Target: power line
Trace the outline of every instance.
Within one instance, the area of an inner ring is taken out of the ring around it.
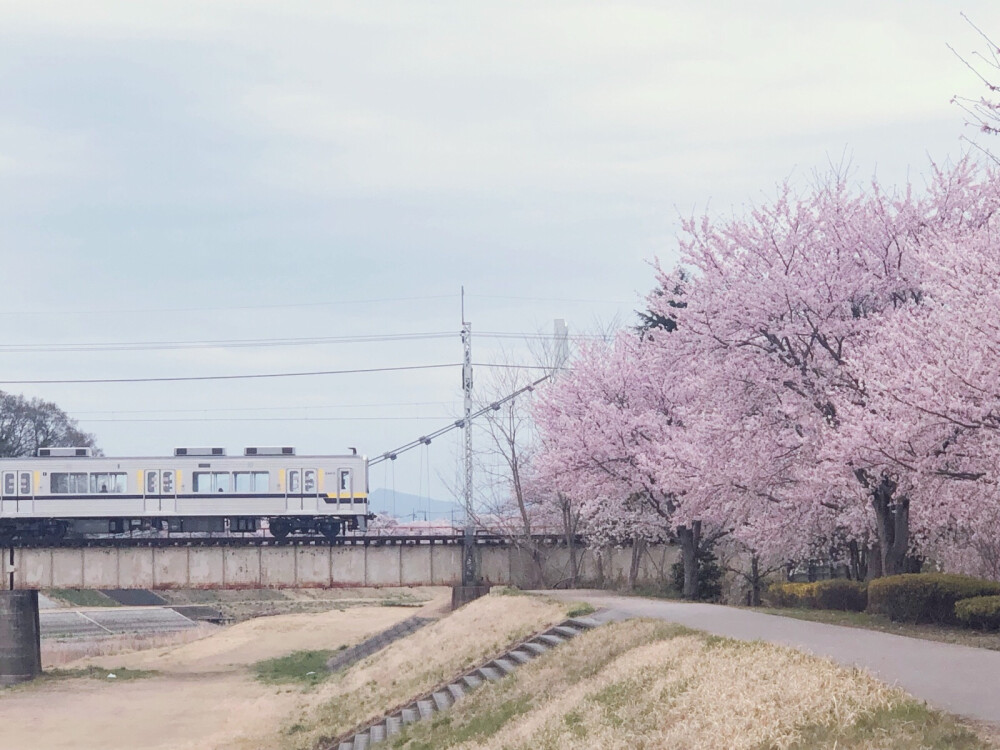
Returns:
[[[535,370],[550,370],[554,369],[551,365],[526,365],[503,363],[473,363],[473,366],[478,367],[482,367],[498,369]],[[561,368],[559,369],[566,370],[570,368]]]
[[[175,350],[179,349],[267,347],[386,342],[439,339],[457,337],[457,332],[430,332],[420,333],[326,337],[313,337],[253,339],[236,339],[164,341],[98,342],[85,342],[73,344],[0,344],[0,352],[18,353],[57,352]]]
[[[314,371],[249,374],[194,376],[72,379],[36,379],[0,380],[0,385],[41,385],[64,384],[99,384],[215,381],[265,379],[352,374],[359,374],[436,369],[462,366],[460,362],[435,364]],[[473,363],[473,366],[500,369],[535,370],[549,370],[553,368],[545,365],[523,365],[503,363]],[[570,368],[560,368],[565,371]]]
[[[345,305],[422,301],[441,299],[456,299],[456,294],[408,297],[397,297],[366,299],[354,299],[348,300],[340,299],[315,302],[262,305],[194,307],[115,309],[78,310],[46,310],[0,311],[0,316],[86,315],[175,312],[198,312],[219,311],[262,310],[286,308],[303,308]]]
[[[499,299],[529,301],[560,302],[583,303],[630,304],[634,304],[634,302],[620,300],[581,298],[560,298],[506,295],[495,295],[469,294],[468,296],[473,298],[488,299]]]
[[[307,409],[314,410],[338,408],[406,407],[415,406],[435,406],[452,405],[454,401],[424,401],[422,402],[387,402],[356,404],[296,405],[263,407],[244,407],[169,409],[117,409],[74,411],[71,416],[75,418],[79,415],[156,414],[175,414],[192,413],[197,414],[227,412],[270,411],[296,410]]]
[[[61,344],[45,344],[23,343],[0,344],[0,353],[88,352],[170,350],[216,348],[255,348],[341,344],[392,342],[459,338],[460,331],[437,331],[391,334],[309,337],[288,337],[253,339],[226,339],[96,342],[85,342]],[[499,339],[526,340],[554,340],[551,334],[520,332],[477,332],[477,337]],[[598,340],[604,337],[597,334],[577,334],[566,338],[579,341]]]
[[[176,418],[90,418],[75,419],[78,423],[164,423],[175,422],[179,423],[198,422],[344,422],[367,421],[416,421],[439,420],[441,416],[397,416],[395,417],[231,417],[210,417],[200,418],[196,417]]]
[[[460,366],[460,363],[443,363],[438,364],[335,370],[234,375],[192,376],[133,378],[60,379],[0,380],[0,385],[57,384],[101,384],[124,383],[171,382],[209,381],[263,379],[330,375],[357,374],[434,369]]]
[[[435,439],[454,429],[461,429],[465,427],[466,423],[465,419],[459,419],[450,424],[416,439],[398,448],[388,451],[370,460],[369,465],[374,465],[386,460],[394,461],[400,453],[406,452],[422,445],[428,445]],[[468,417],[470,421],[492,410],[498,410],[504,404],[514,399],[518,396],[533,389],[551,377],[550,373],[473,413]]]

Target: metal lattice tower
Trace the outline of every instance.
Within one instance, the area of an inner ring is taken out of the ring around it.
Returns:
[[[475,560],[473,518],[473,461],[472,438],[472,399],[473,377],[471,347],[471,323],[465,320],[464,301],[464,286],[462,292],[462,326],[461,337],[464,351],[463,360],[464,426],[464,464],[465,480],[464,487],[465,527],[463,557],[463,585],[473,585],[478,581]]]

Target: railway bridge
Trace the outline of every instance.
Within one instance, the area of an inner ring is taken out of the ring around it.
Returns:
[[[335,544],[319,539],[221,538],[172,538],[68,540],[57,545],[21,546],[5,549],[0,559],[0,579],[11,589],[220,589],[415,586],[459,586],[462,581],[462,537],[458,535],[397,537],[348,537]],[[477,536],[475,548],[478,572],[484,584],[527,587],[564,586],[574,579],[570,548],[560,536],[536,536],[530,546],[499,536]],[[626,581],[632,561],[631,548],[610,548],[598,554],[581,546],[576,549],[577,581],[607,585]],[[652,582],[662,578],[676,558],[676,548],[664,546],[648,548],[639,561],[637,581]]]
[[[463,540],[462,535],[399,537],[345,537],[333,542],[319,539],[227,538],[110,538],[8,547],[0,555],[0,579],[10,591],[0,591],[0,686],[32,679],[41,672],[38,590],[60,588],[89,589],[218,589],[437,586],[453,586],[453,604],[481,594],[485,586],[462,586]],[[487,585],[505,584],[526,587],[564,586],[574,581],[591,585],[609,585],[626,580],[634,564],[639,583],[661,580],[677,557],[676,547],[650,547],[634,560],[631,548],[609,548],[598,554],[582,546],[572,549],[556,536],[540,536],[520,545],[504,537],[476,536],[474,550],[480,581]]]

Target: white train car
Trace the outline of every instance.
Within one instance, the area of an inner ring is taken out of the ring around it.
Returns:
[[[229,457],[223,448],[177,448],[171,458],[115,458],[92,455],[90,448],[43,448],[37,457],[0,459],[0,539],[59,538],[69,535],[121,533],[134,529],[169,530],[183,532],[257,531],[265,520],[273,537],[282,538],[294,533],[335,538],[347,530],[365,530],[369,514],[367,458],[360,455],[300,456],[290,447],[250,447],[240,457]]]

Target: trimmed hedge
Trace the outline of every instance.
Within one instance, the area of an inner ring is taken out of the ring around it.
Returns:
[[[790,607],[797,608],[810,607],[812,584],[808,583],[775,583],[768,587],[764,595],[765,604],[775,607]]]
[[[892,575],[874,580],[868,584],[868,611],[887,616],[894,621],[918,623],[958,624],[954,605],[960,600],[975,597],[1000,595],[1000,582],[983,580],[961,575],[936,573]]]
[[[959,600],[955,605],[955,617],[965,627],[987,630],[1000,630],[1000,596],[980,596]]]
[[[867,605],[866,588],[861,583],[844,579],[833,579],[809,583],[781,583],[772,585],[764,596],[771,606],[850,611],[863,611]]]

